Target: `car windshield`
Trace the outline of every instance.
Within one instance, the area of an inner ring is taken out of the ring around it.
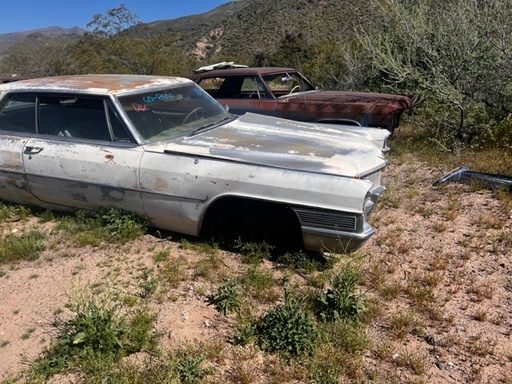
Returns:
[[[269,88],[274,94],[279,96],[286,95],[296,92],[301,92],[310,91],[315,89],[307,79],[306,79],[298,73],[286,73],[275,73],[277,74],[264,75],[263,78],[265,82]]]
[[[192,135],[214,127],[232,118],[231,114],[227,112],[224,108],[197,85],[193,83],[165,89],[155,89],[133,95],[118,97],[127,115],[143,139],[148,142],[172,139],[181,136]]]

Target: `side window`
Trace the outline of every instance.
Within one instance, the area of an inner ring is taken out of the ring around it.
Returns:
[[[257,77],[252,76],[250,77],[245,77],[243,81],[241,92],[242,98],[254,98],[261,99],[270,98],[263,85],[258,79]]]
[[[101,99],[78,97],[69,95],[59,96],[54,95],[48,96],[44,95],[39,97],[39,133],[49,135],[94,140],[107,141],[118,140],[125,141],[129,140],[129,136],[115,113],[110,106],[107,110],[109,111],[108,118],[105,107],[105,101]]]
[[[7,96],[7,100],[2,104],[0,111],[0,130],[32,134],[36,133],[35,116],[35,111],[36,99],[35,95],[25,94],[15,94]]]

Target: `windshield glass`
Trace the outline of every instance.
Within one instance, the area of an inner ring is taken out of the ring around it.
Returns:
[[[139,94],[120,97],[119,99],[127,115],[144,140],[151,142],[170,139],[199,132],[203,129],[214,127],[219,123],[224,122],[233,116],[196,84],[192,83],[165,89],[153,89]]]
[[[263,76],[263,78],[268,87],[275,95],[280,96],[286,95],[297,92],[302,92],[314,90],[314,88],[308,80],[303,77],[298,73],[277,73]]]

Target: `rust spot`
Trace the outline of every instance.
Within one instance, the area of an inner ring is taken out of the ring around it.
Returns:
[[[113,161],[114,157],[115,156],[111,154],[107,154],[106,156],[105,154],[105,158],[109,161]]]
[[[155,189],[158,190],[165,190],[168,188],[168,184],[166,180],[160,177],[155,177]]]

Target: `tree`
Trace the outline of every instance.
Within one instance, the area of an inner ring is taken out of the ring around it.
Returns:
[[[123,3],[118,7],[107,10],[106,14],[95,14],[90,22],[85,26],[88,28],[92,28],[92,34],[101,35],[111,37],[116,35],[131,27],[140,23],[138,20],[138,15],[132,13]]]
[[[503,119],[512,112],[512,75],[511,69],[512,25],[512,1],[508,0],[375,0],[380,7],[383,21],[379,31],[358,31],[358,38],[375,68],[389,84],[398,89],[408,90],[416,94],[418,103],[429,108],[433,117],[438,116],[437,124],[441,132],[448,133],[448,138],[468,142],[475,138],[497,120]],[[447,115],[447,120],[440,120]]]
[[[73,55],[83,73],[125,73],[149,75],[155,74],[166,75],[183,75],[188,72],[183,67],[188,66],[189,62],[184,53],[175,46],[175,36],[169,33],[161,33],[155,34],[139,25],[138,16],[130,12],[124,5],[109,10],[103,15],[97,13],[87,25],[92,31],[86,34],[80,42],[74,47]],[[130,29],[135,26],[139,26],[136,37],[131,34]]]

